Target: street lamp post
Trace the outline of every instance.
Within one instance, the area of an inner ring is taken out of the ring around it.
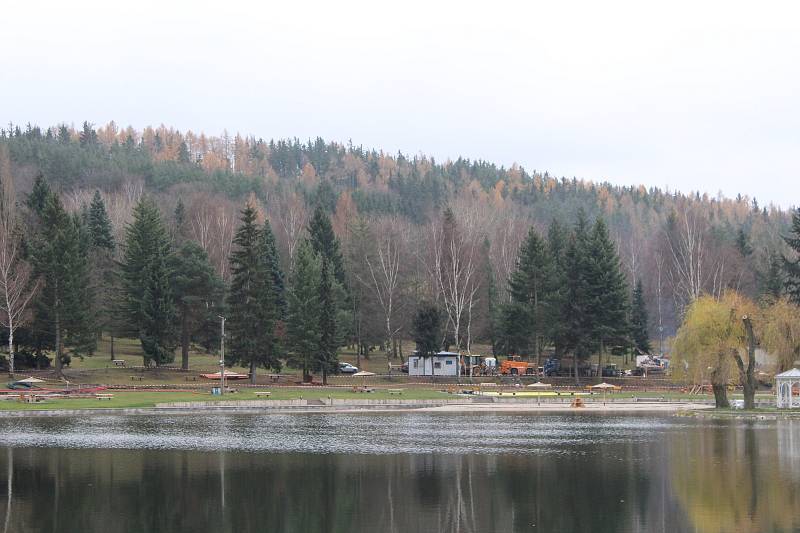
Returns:
[[[221,340],[220,359],[219,363],[220,367],[221,386],[220,390],[220,394],[224,394],[225,388],[225,368],[224,353],[225,331],[225,322],[226,318],[220,315],[218,315],[221,320]]]

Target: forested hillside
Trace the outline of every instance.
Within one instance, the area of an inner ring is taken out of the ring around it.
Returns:
[[[208,136],[166,128],[122,129],[112,123],[98,128],[86,123],[79,130],[64,125],[48,128],[11,125],[0,132],[0,166],[5,194],[15,197],[25,234],[44,224],[62,224],[73,216],[77,233],[93,207],[102,205],[113,245],[99,247],[108,253],[107,263],[124,262],[133,227],[163,224],[168,239],[157,246],[170,247],[190,265],[206,258],[213,272],[203,274],[208,294],[241,284],[248,257],[231,258],[264,227],[274,247],[271,285],[292,283],[314,271],[338,307],[340,343],[387,347],[411,335],[412,316],[422,301],[434,302],[443,311],[449,344],[467,348],[477,341],[490,343],[499,351],[534,351],[557,337],[551,330],[564,317],[551,308],[513,308],[526,302],[523,275],[517,272],[517,286],[508,282],[517,269],[521,245],[534,262],[537,238],[548,249],[561,246],[565,254],[607,253],[600,261],[620,270],[619,291],[625,292],[619,311],[630,315],[632,305],[639,308],[630,321],[648,314],[646,339],[674,333],[684,306],[700,294],[720,294],[729,287],[752,297],[781,290],[781,254],[787,253],[781,236],[789,232],[790,214],[746,196],[731,199],[698,193],[682,193],[642,187],[620,187],[473,160],[438,161],[423,155],[389,154],[350,143],[346,145],[321,140],[267,140],[237,135]],[[286,313],[300,312],[303,302],[293,300],[291,291],[273,319],[290,327],[277,335],[285,340],[293,335]],[[35,204],[34,183],[48,184],[64,209]],[[524,310],[529,329],[539,332],[533,339],[513,339],[513,323]],[[564,280],[542,280],[550,301],[557,297],[551,285]],[[252,235],[240,235],[245,205]],[[551,263],[546,268],[569,275],[569,264]],[[96,268],[86,283],[93,288],[103,284]],[[202,326],[183,333],[199,343]],[[586,248],[580,248],[581,232],[586,235]],[[92,247],[85,253],[98,261]],[[118,327],[109,321],[99,328]],[[180,320],[203,321],[187,315]],[[287,297],[278,290],[276,301]]]

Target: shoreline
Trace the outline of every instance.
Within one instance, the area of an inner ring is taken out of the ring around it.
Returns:
[[[166,414],[176,415],[217,414],[336,414],[404,412],[445,413],[567,413],[671,413],[704,411],[714,409],[713,405],[690,402],[640,402],[588,403],[579,408],[564,404],[547,403],[543,404],[516,402],[492,403],[449,403],[419,402],[412,400],[402,403],[364,405],[366,404],[343,403],[336,405],[277,405],[273,406],[255,405],[221,405],[217,406],[199,405],[163,406],[135,408],[46,409],[36,410],[14,410],[0,411],[0,418],[91,416],[120,416]],[[734,412],[729,416],[737,416]]]

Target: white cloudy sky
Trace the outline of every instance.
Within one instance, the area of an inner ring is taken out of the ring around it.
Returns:
[[[789,1],[539,1],[446,2],[409,0],[403,2],[286,0],[280,2],[139,0],[132,2],[69,0],[0,0],[0,120],[41,124],[117,121],[137,127],[161,124],[219,134],[224,129],[266,137],[322,137],[396,151],[431,154],[440,159],[464,156],[590,179],[734,195],[738,192],[786,207],[800,203],[800,5]]]

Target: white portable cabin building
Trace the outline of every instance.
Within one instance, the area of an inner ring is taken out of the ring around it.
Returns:
[[[424,357],[415,353],[416,354],[408,356],[408,368],[410,376],[459,376],[459,354],[452,352],[440,352],[431,357]]]

